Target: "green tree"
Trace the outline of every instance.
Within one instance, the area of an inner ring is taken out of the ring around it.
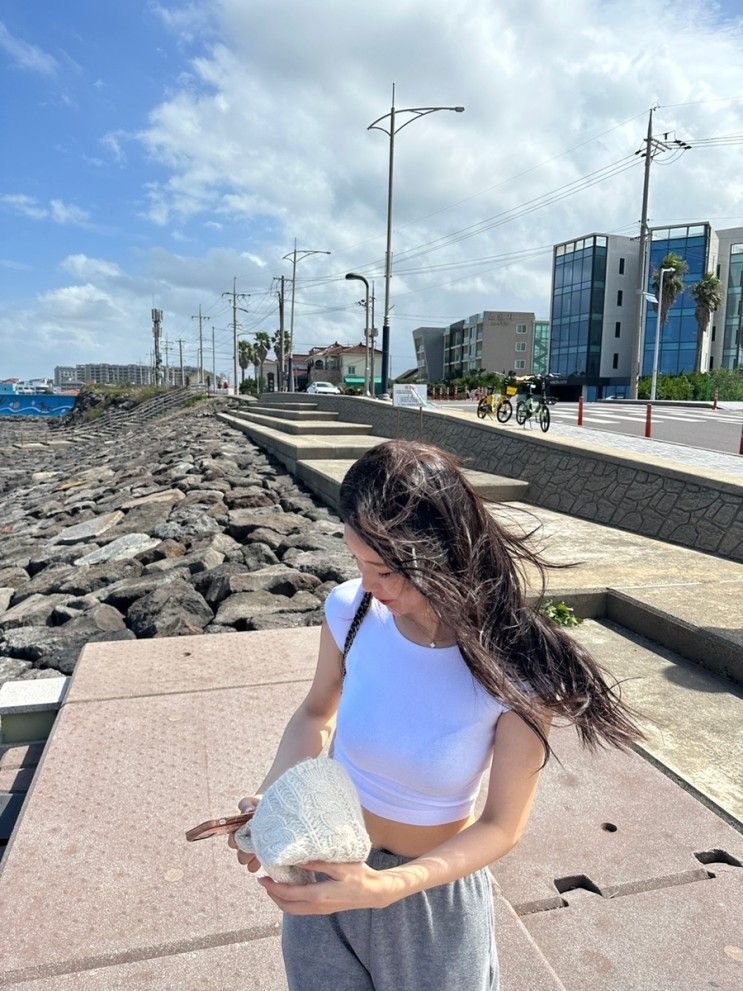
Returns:
[[[238,343],[238,362],[241,369],[241,391],[245,378],[245,371],[254,360],[254,346],[251,342],[241,339]]]
[[[695,371],[702,373],[702,357],[704,341],[704,336],[707,331],[712,313],[718,309],[722,301],[722,291],[721,280],[710,271],[703,275],[702,279],[691,287],[691,292],[696,304],[695,314],[698,328],[696,352]]]
[[[265,383],[263,371],[264,363],[272,344],[270,335],[265,331],[260,331],[255,333],[256,342],[255,346],[259,367],[259,383],[258,388],[259,392],[263,392],[265,388]]]
[[[669,311],[676,299],[684,290],[684,277],[688,271],[688,263],[678,255],[670,253],[663,258],[660,268],[654,272],[653,279],[651,285],[657,297],[659,289],[660,277],[660,269],[672,269],[672,271],[665,274],[663,278],[663,286],[661,302],[660,321],[661,331],[665,324]]]

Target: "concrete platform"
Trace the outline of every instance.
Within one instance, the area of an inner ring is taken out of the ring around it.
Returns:
[[[629,592],[616,592],[609,599],[607,614],[609,618],[674,650],[710,670],[743,686],[743,578],[706,583],[695,581],[672,587],[634,589]]]
[[[356,459],[367,450],[382,442],[385,438],[376,436],[350,437],[339,440],[335,437],[307,436],[291,436],[277,429],[253,423],[241,417],[219,413],[218,418],[248,436],[263,449],[276,458],[293,474],[298,460],[326,459],[332,457]]]
[[[261,415],[256,409],[234,411],[233,416],[292,435],[333,436],[341,437],[372,434],[372,426],[368,424],[350,423],[337,420],[308,420],[298,421],[280,416]]]
[[[354,459],[324,458],[320,459],[296,461],[296,477],[331,506],[337,510],[341,483],[347,472],[354,463]],[[483,472],[466,470],[465,474],[472,485],[484,498],[493,501],[523,500],[528,490],[529,483]]]
[[[265,416],[278,417],[282,419],[308,422],[330,421],[339,419],[339,414],[331,411],[322,411],[316,408],[310,408],[311,404],[307,404],[307,409],[293,404],[280,405],[276,404],[270,405],[254,404],[249,407],[250,411]]]
[[[0,986],[42,989],[77,988],[220,989],[250,987],[285,990],[278,943],[280,914],[220,838],[187,845],[184,830],[206,818],[236,810],[236,801],[252,790],[273,756],[284,723],[309,688],[320,632],[314,628],[88,645],[84,651],[27,796],[23,812],[0,868],[0,925],[4,946]],[[585,874],[601,891],[630,906],[638,891],[676,879],[687,891],[709,883],[716,866],[693,855],[722,849],[731,857],[742,856],[740,835],[636,755],[601,754],[593,759],[578,752],[572,731],[565,731],[556,747],[565,767],[552,763],[545,772],[534,815],[523,844],[492,868],[502,894],[496,898],[505,991],[562,991],[574,988],[560,961],[545,953],[530,920],[572,912],[575,894],[556,891],[553,879]],[[550,897],[571,907],[518,918],[513,906]],[[647,952],[648,987],[662,987],[669,971],[665,957]],[[591,922],[577,920],[575,930],[562,935],[565,952],[581,953],[582,932],[590,944]],[[707,965],[706,946],[693,963],[697,971],[716,973],[717,962]],[[1,760],[21,764],[30,752],[9,747]],[[601,828],[604,822],[618,826],[613,833]]]
[[[737,686],[677,654],[609,621],[586,621],[574,634],[622,684],[623,697],[640,712],[648,739],[639,745],[641,750],[738,822],[743,822],[743,695]]]
[[[741,868],[714,867],[714,877],[694,883],[609,900],[585,893],[566,908],[528,916],[524,921],[543,954],[570,991],[668,991],[673,988],[685,991],[739,991],[743,977],[743,941],[741,937]]]

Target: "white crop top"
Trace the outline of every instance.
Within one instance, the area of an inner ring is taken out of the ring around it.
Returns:
[[[497,719],[508,707],[497,701],[474,679],[457,647],[432,648],[412,643],[399,632],[391,612],[374,598],[346,659],[346,673],[338,713],[333,756],[345,766],[357,790],[362,806],[374,814],[400,822],[418,825],[437,825],[465,818],[470,814],[478,793],[482,776],[490,761]],[[326,620],[337,645],[342,652],[349,627],[363,595],[360,579],[342,583],[329,594],[325,604]]]

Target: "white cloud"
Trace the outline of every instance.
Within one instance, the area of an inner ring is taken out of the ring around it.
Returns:
[[[89,213],[73,204],[67,204],[57,198],[50,201],[50,214],[52,219],[57,223],[79,225],[89,221]]]
[[[121,276],[122,272],[118,264],[101,259],[91,258],[83,254],[68,255],[59,265],[62,269],[78,278],[90,279],[100,277],[107,279]]]
[[[123,149],[122,142],[127,136],[125,132],[121,131],[113,131],[105,134],[99,141],[109,153],[116,164],[122,165],[126,163],[126,155]]]
[[[15,37],[10,33],[4,23],[0,21],[0,47],[10,58],[16,67],[34,72],[47,76],[54,76],[58,68],[56,60],[49,54],[38,47]]]
[[[0,202],[14,212],[15,212],[33,219],[45,219],[48,215],[48,210],[39,204],[36,198],[23,194],[5,194],[0,197]]]
[[[35,220],[50,219],[59,224],[64,224],[80,226],[85,224],[89,219],[89,213],[73,204],[66,203],[59,199],[52,199],[47,207],[40,204],[36,198],[23,194],[5,194],[0,197],[0,202],[14,212]]]

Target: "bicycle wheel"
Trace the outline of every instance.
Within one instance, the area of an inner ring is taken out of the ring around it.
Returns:
[[[540,409],[539,418],[539,422],[541,430],[546,433],[549,430],[551,417],[549,408],[545,406]]]
[[[499,405],[496,412],[497,418],[500,423],[506,423],[510,419],[513,412],[513,408],[511,403],[508,399],[504,399]]]
[[[489,411],[489,407],[486,399],[482,398],[478,403],[477,408],[477,417],[480,419],[484,419]]]
[[[519,425],[523,425],[530,414],[526,403],[522,401],[517,404],[516,413],[516,420]]]

